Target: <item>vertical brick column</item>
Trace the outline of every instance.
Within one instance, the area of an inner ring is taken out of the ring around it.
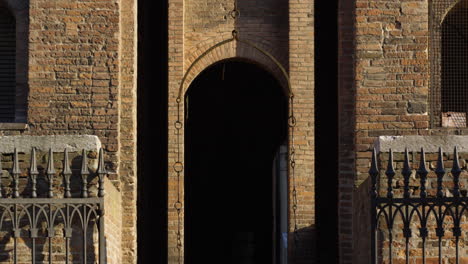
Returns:
[[[348,146],[348,151],[355,151],[355,171],[353,191],[353,203],[348,205],[352,210],[353,225],[352,236],[352,252],[354,263],[369,263],[370,253],[369,185],[368,174],[371,150],[376,137],[383,135],[393,136],[404,135],[426,135],[432,132],[429,130],[428,101],[429,68],[428,49],[428,0],[423,0],[380,2],[366,0],[356,0],[353,7],[349,8],[347,12],[355,10],[354,23],[355,46],[354,71],[355,99],[355,146]],[[349,14],[342,14],[342,20],[346,19]],[[340,76],[343,82],[347,77]]]
[[[299,243],[295,246],[290,253],[290,260],[294,263],[311,263],[313,256],[311,248],[313,244],[313,226],[315,222],[314,189],[314,70],[314,33],[313,24],[314,12],[312,0],[294,0],[289,2],[289,22],[290,26],[289,35],[289,64],[291,83],[293,91],[295,95],[295,113],[297,121],[295,132],[296,164],[296,187],[299,201],[296,218],[299,230]],[[294,217],[291,202],[290,203],[290,231],[292,232],[294,228]],[[290,178],[290,202],[292,199],[292,183]],[[290,247],[294,246],[294,238],[290,236]]]
[[[177,200],[178,185],[177,176],[172,168],[177,159],[177,153],[178,149],[181,151],[180,156],[183,160],[183,128],[180,132],[180,143],[179,149],[176,143],[177,138],[176,131],[174,124],[177,119],[177,106],[176,99],[178,95],[179,85],[184,73],[183,71],[184,65],[184,0],[169,0],[169,4],[168,25],[169,29],[168,38],[168,48],[169,52],[168,61],[168,70],[169,74],[168,81],[169,85],[168,100],[168,145],[168,169],[168,224],[168,263],[177,263],[178,259],[177,239],[178,217],[174,205]],[[183,176],[180,179],[180,198],[182,202],[184,197],[183,190]],[[181,224],[183,228],[183,210],[180,218]],[[182,107],[183,105],[183,96],[182,98]],[[181,254],[183,258],[183,249]]]
[[[352,263],[353,256],[352,229],[353,223],[352,219],[353,199],[353,192],[355,169],[355,151],[354,147],[355,135],[354,131],[355,125],[355,98],[354,71],[354,17],[355,1],[339,1],[338,20],[339,29],[338,34],[338,75],[339,73],[338,86],[339,140],[339,144],[338,201],[338,236],[340,263]]]
[[[137,47],[136,10],[137,0],[121,0],[121,11],[120,22],[121,26],[120,53],[120,82],[121,92],[119,113],[120,147],[119,151],[120,165],[120,177],[122,189],[122,223],[122,263],[136,263],[137,260],[136,227],[137,208],[136,203],[137,198],[136,147],[136,80],[137,74],[136,63]]]

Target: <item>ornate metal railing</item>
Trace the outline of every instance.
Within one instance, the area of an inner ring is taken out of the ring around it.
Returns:
[[[60,174],[63,180],[60,185],[54,165],[53,151],[49,150],[47,168],[40,173],[37,165],[35,148],[31,153],[30,167],[27,174],[27,184],[21,179],[24,175],[20,170],[18,154],[15,148],[13,156],[13,163],[9,179],[11,183],[7,186],[0,184],[0,262],[5,261],[9,263],[50,263],[54,262],[69,263],[75,263],[80,260],[84,263],[106,263],[104,228],[104,178],[107,174],[105,169],[102,148],[99,153],[97,170],[93,172],[88,169],[87,152],[83,149],[80,172],[74,173],[70,167],[69,154],[66,149],[63,154],[63,168]],[[98,190],[96,195],[90,196],[88,189],[88,177],[92,178],[97,175],[98,180],[97,184]],[[81,180],[78,189],[72,186],[72,175],[80,176]],[[37,185],[39,175],[47,183],[40,186],[47,186],[46,190],[40,190]],[[25,191],[20,194],[20,180]],[[0,161],[0,181],[2,178],[2,170]],[[74,243],[74,249],[70,248],[70,243]],[[54,198],[58,193],[61,198]],[[97,234],[98,239],[92,239]],[[98,248],[97,254],[93,249]],[[63,190],[60,194],[56,190]],[[96,244],[93,240],[97,240]]]
[[[400,264],[404,252],[403,258],[405,263],[410,263],[410,257],[419,258],[422,263],[426,263],[428,247],[431,251],[431,263],[449,263],[443,260],[450,257],[451,263],[460,263],[460,239],[462,235],[463,220],[468,212],[468,199],[465,192],[460,191],[460,175],[463,171],[460,167],[458,151],[456,147],[453,156],[453,164],[449,174],[444,168],[443,153],[439,148],[436,165],[433,171],[437,177],[432,180],[432,186],[437,188],[429,194],[426,188],[429,171],[426,166],[426,155],[421,148],[419,167],[416,171],[416,177],[412,177],[413,172],[411,168],[408,150],[405,149],[403,167],[401,171],[402,178],[402,197],[395,197],[394,190],[395,175],[399,172],[394,169],[394,160],[392,150],[389,151],[388,164],[384,173],[386,177],[386,184],[377,184],[380,179],[376,151],[373,151],[371,167],[369,173],[371,177],[371,231],[372,263],[393,263],[396,255],[392,248],[401,244],[404,249],[400,251]],[[416,188],[420,193],[413,196],[410,191],[410,179],[414,185],[419,177],[419,182]],[[379,242],[379,234],[383,230],[387,235],[386,243]],[[455,252],[449,252],[442,244],[443,240],[451,242],[446,244]],[[380,196],[378,186],[387,186],[382,192],[384,195]],[[409,244],[411,239],[419,239],[418,243]],[[449,182],[444,180],[445,175],[452,178]],[[447,228],[453,236],[445,236]],[[443,192],[444,187],[450,188],[450,192]],[[428,246],[427,240],[435,241]],[[415,246],[415,250],[411,250],[411,245]],[[386,257],[378,252],[385,252]],[[411,257],[411,253],[419,255]],[[414,234],[417,238],[412,238]]]

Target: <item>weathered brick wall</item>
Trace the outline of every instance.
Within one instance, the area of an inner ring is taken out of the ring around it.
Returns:
[[[120,86],[119,125],[119,171],[122,194],[122,263],[136,263],[136,252],[137,248],[136,241],[136,209],[137,194],[136,190],[137,184],[137,169],[136,162],[137,158],[136,147],[136,135],[137,131],[136,122],[136,83],[137,71],[136,67],[137,27],[136,0],[121,0],[120,19],[121,26],[120,47]]]
[[[114,185],[110,181],[106,181],[104,186],[106,193],[104,199],[104,203],[105,213],[104,217],[105,225],[106,253],[107,259],[107,263],[137,263],[132,261],[124,262],[123,257],[124,248],[122,246],[123,239],[122,238],[124,235],[122,227],[123,221],[122,214],[123,210],[122,203],[122,195],[120,191],[116,189]]]
[[[136,95],[136,0],[87,0],[83,1],[73,0],[32,0],[28,1],[7,1],[16,4],[25,2],[20,11],[30,20],[26,28],[29,36],[26,55],[28,94],[26,129],[18,125],[1,124],[0,135],[16,135],[20,134],[33,135],[84,134],[97,135],[101,140],[109,161],[108,169],[112,171],[110,178],[116,187],[122,190],[124,197],[122,207],[126,213],[122,215],[123,229],[123,263],[136,263],[136,257],[136,139],[136,107],[135,103]]]
[[[404,1],[380,2],[356,0],[354,4],[355,13],[354,20],[355,27],[354,48],[354,79],[356,104],[355,109],[355,152],[356,168],[353,205],[353,230],[352,239],[354,263],[367,263],[369,255],[368,240],[361,237],[368,237],[367,229],[368,217],[368,185],[366,181],[368,174],[370,153],[375,137],[381,135],[427,135],[429,126],[427,111],[428,87],[429,83],[428,68],[428,1]]]
[[[29,14],[28,34],[29,34],[27,61],[28,69],[28,98],[27,129],[18,129],[13,126],[9,129],[0,131],[2,135],[28,134],[33,135],[64,134],[92,134],[100,137],[106,150],[114,164],[111,169],[116,170],[117,166],[118,134],[117,128],[118,120],[118,106],[119,64],[118,60],[119,42],[119,8],[118,1],[75,1],[71,0],[51,1],[32,0],[25,4],[26,10],[21,10],[22,14]]]
[[[315,164],[314,141],[314,27],[314,2],[310,0],[300,0],[298,1],[289,1],[289,73],[291,80],[292,89],[295,95],[295,111],[297,122],[295,135],[296,157],[298,165],[296,167],[296,183],[299,203],[297,214],[298,225],[300,229],[301,241],[297,249],[297,258],[294,263],[309,263],[313,261],[314,255],[313,256],[315,213],[315,205],[314,198],[315,194],[314,185],[315,176],[314,169]],[[291,213],[289,219],[293,219]]]
[[[311,249],[314,220],[314,159],[313,146],[314,142],[313,127],[313,73],[313,0],[287,1],[283,0],[267,1],[238,1],[238,8],[242,15],[235,21],[228,15],[234,6],[234,0],[211,0],[207,1],[181,0],[169,0],[169,6],[169,135],[169,168],[172,168],[177,156],[176,132],[174,126],[177,116],[176,100],[183,75],[193,62],[206,50],[220,41],[230,38],[232,29],[238,29],[241,39],[249,40],[275,57],[286,69],[289,73],[294,94],[297,123],[296,132],[296,180],[299,204],[297,214],[297,221],[302,239],[296,260],[299,263],[312,261]],[[270,70],[285,87],[285,80],[275,63],[251,47],[235,41],[216,49],[198,62],[189,74],[183,88],[183,93],[197,75],[213,63],[230,58],[243,58],[257,63]],[[168,225],[169,263],[177,262],[178,254],[176,245],[177,215],[173,205],[177,199],[177,175],[170,169],[169,178],[169,197],[168,201],[169,215]],[[180,153],[183,158],[183,145],[180,145]],[[290,220],[293,212],[290,208]],[[180,196],[183,197],[183,189]]]
[[[340,143],[340,180],[340,241],[341,263],[369,263],[369,240],[364,238],[369,238],[369,183],[368,174],[371,152],[375,138],[382,135],[416,135],[421,136],[467,134],[467,129],[457,129],[430,127],[429,107],[428,102],[430,83],[429,6],[428,0],[402,1],[377,1],[358,0],[350,2],[341,0],[339,19],[344,27],[340,34],[340,110],[340,123],[341,135],[352,133],[353,143],[342,139]],[[354,124],[349,124],[347,118],[352,116],[354,111]],[[346,28],[352,31],[351,37]],[[352,225],[352,230],[346,227]],[[352,203],[348,201],[352,198]]]

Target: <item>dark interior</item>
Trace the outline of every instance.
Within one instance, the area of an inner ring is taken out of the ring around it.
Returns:
[[[468,90],[465,88],[468,81],[468,51],[467,47],[468,37],[468,3],[465,1],[461,1],[447,14],[441,26],[441,108],[442,112],[455,112],[468,113]],[[458,116],[457,126],[466,127],[466,120]]]
[[[138,247],[137,254],[138,264],[149,264],[168,263],[167,219],[168,189],[167,167],[168,137],[167,117],[168,97],[168,67],[168,27],[167,23],[168,11],[168,0],[149,1],[145,0],[138,0],[138,71],[137,134],[138,149],[137,166],[138,178],[137,195],[137,239]]]
[[[138,5],[138,211],[137,225],[138,233],[138,263],[167,263],[167,238],[168,234],[167,217],[167,176],[168,172],[167,163],[167,150],[167,116],[168,36],[168,0],[153,1],[139,0]],[[315,156],[316,192],[316,219],[318,263],[338,263],[337,200],[338,193],[337,168],[338,151],[337,100],[337,52],[338,48],[337,19],[337,1],[316,1],[314,9],[315,37],[315,152],[321,154]],[[215,206],[227,199],[217,196],[214,185],[221,186],[226,185],[222,180],[229,170],[218,170],[215,180],[204,188],[207,192],[206,196],[210,198],[205,210],[212,208],[211,214],[206,217],[206,225],[211,224],[211,228],[203,228],[202,213],[194,214],[196,208],[188,206],[186,225],[199,224],[202,230],[211,232],[197,238],[196,234],[189,233],[194,229],[186,228],[185,233],[187,237],[186,243],[187,262],[197,258],[190,255],[193,251],[199,251],[198,255],[213,256],[205,258],[213,261],[220,244],[224,242],[226,230],[233,230],[232,220],[220,222],[221,214],[215,214],[220,209]],[[205,101],[208,108],[215,109],[216,97],[220,94],[210,93],[215,87],[208,85],[200,90],[200,96],[206,95]],[[214,125],[221,121],[211,114],[205,130],[214,131]],[[256,116],[252,114],[245,123],[267,118],[273,115]],[[258,106],[276,100],[264,94]],[[246,78],[245,74],[234,77],[225,74],[225,80]],[[246,197],[245,190],[238,189],[235,198]],[[260,207],[260,200],[251,199],[250,203]],[[237,109],[246,108],[246,103],[239,103]],[[208,69],[206,73],[219,69],[219,64],[212,69]],[[252,88],[248,94],[253,97]],[[243,167],[239,161],[237,167]],[[245,89],[239,86],[235,89]],[[203,177],[209,178],[207,173]],[[204,243],[193,242],[197,240]],[[237,213],[242,216],[247,214]],[[264,183],[269,185],[270,181]]]
[[[338,115],[338,26],[338,1],[315,1],[314,8],[314,19],[315,35],[314,39],[315,59],[315,98],[314,102],[315,114],[314,126],[315,130],[315,191],[316,253],[317,263],[333,264],[339,262],[338,237],[338,197],[339,193],[338,178],[338,155],[339,151],[338,142]],[[340,47],[345,52],[352,52],[353,47]],[[341,120],[353,120],[354,116],[343,116]],[[342,67],[347,67],[346,62],[341,61]],[[341,79],[344,83],[348,81],[345,76]],[[342,33],[346,38],[350,35]],[[348,136],[350,131],[344,131]],[[341,215],[341,217],[348,217],[348,215]]]
[[[272,169],[274,156],[279,146],[287,140],[287,101],[282,88],[270,74],[257,65],[242,61],[229,60],[218,63],[202,72],[191,84],[186,94],[185,101],[186,112],[185,119],[185,231],[185,263],[272,263],[273,243]]]

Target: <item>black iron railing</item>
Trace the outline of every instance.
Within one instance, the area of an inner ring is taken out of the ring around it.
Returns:
[[[388,164],[384,173],[386,177],[386,183],[379,184],[383,177],[379,177],[378,161],[375,148],[372,155],[372,161],[369,173],[371,177],[371,257],[372,263],[394,263],[394,258],[403,259],[392,250],[394,246],[403,245],[404,263],[413,263],[410,258],[419,258],[422,263],[426,263],[428,247],[431,251],[431,264],[438,260],[438,263],[447,263],[442,260],[450,257],[452,263],[460,263],[460,239],[462,235],[463,220],[468,212],[468,199],[465,192],[460,192],[460,175],[463,171],[460,167],[458,149],[454,149],[452,167],[449,173],[445,170],[442,150],[439,149],[436,165],[433,171],[437,178],[432,180],[432,186],[437,188],[429,194],[426,188],[429,171],[426,166],[426,155],[421,148],[419,167],[416,171],[416,177],[412,177],[413,171],[409,160],[409,153],[405,149],[403,167],[401,171],[396,171],[394,167],[393,151],[389,150]],[[397,173],[402,173],[402,197],[395,197],[394,190],[394,178]],[[449,256],[444,251],[443,240],[451,242],[449,247],[454,247],[453,254]],[[410,181],[418,181],[417,196],[410,193]],[[379,233],[384,231],[387,236],[384,244]],[[418,239],[418,243],[409,243],[413,239]],[[452,179],[448,182],[444,180],[444,176]],[[451,232],[453,236],[447,236],[446,231]],[[383,186],[384,190],[380,193],[379,186]],[[442,191],[447,187],[451,192]],[[419,256],[410,256],[416,252]],[[426,243],[431,238],[430,246]]]
[[[106,263],[104,228],[104,178],[107,174],[104,167],[103,150],[100,150],[98,160],[98,168],[94,173],[88,169],[87,152],[83,149],[80,172],[72,173],[70,166],[68,150],[63,152],[63,168],[61,173],[57,175],[54,165],[53,151],[49,150],[47,169],[39,174],[36,158],[36,153],[34,148],[31,153],[30,167],[27,174],[29,191],[20,193],[20,177],[24,176],[20,170],[18,154],[16,149],[13,156],[13,164],[8,185],[4,186],[0,183],[0,229],[1,239],[0,244],[1,260],[11,263],[50,263],[58,261],[62,263]],[[88,191],[88,176],[97,176],[97,195],[91,196]],[[71,186],[72,176],[78,176],[82,179],[77,189]],[[38,176],[47,183],[40,186],[47,186],[46,190],[40,190],[37,186]],[[57,177],[63,177],[62,184],[57,184]],[[2,175],[1,162],[0,164],[0,181]],[[62,194],[57,193],[57,189],[62,190]],[[96,240],[88,236],[97,236]],[[56,195],[64,198],[55,198]]]

